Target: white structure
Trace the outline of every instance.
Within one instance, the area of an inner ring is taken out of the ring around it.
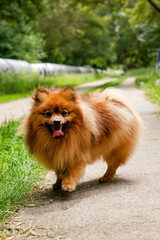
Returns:
[[[21,60],[17,60],[7,59],[0,58],[0,72],[9,73],[18,73],[22,71],[27,71],[25,72],[31,73],[32,71],[31,65],[26,61]]]
[[[89,72],[104,73],[105,70],[97,69],[95,69],[89,66],[79,67],[81,66],[75,67],[77,66],[72,66],[60,64],[50,63],[35,63],[31,64],[26,61],[18,60],[6,59],[0,58],[0,72],[9,73],[19,73],[23,71],[25,71],[29,73],[36,73],[39,75],[47,75],[63,73],[82,73]]]
[[[47,75],[51,74],[66,73],[79,73],[90,72],[94,72],[95,70],[93,68],[89,67],[78,67],[66,65],[61,64],[49,63],[33,63],[35,64],[31,64],[32,70],[32,71],[37,73],[39,75]]]

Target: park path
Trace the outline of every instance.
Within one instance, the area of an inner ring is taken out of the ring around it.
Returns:
[[[23,99],[12,101],[8,103],[0,104],[0,126],[4,121],[15,120],[23,116],[28,113],[30,108],[31,102],[32,101],[31,98],[25,98]],[[97,81],[89,83],[88,83],[75,87],[75,89],[79,92],[85,91],[91,88],[92,88],[92,86],[96,87],[104,84],[108,82],[116,80],[114,79],[116,78],[105,77],[104,79]]]
[[[58,191],[52,192],[51,185],[55,178],[54,173],[48,172],[46,179],[46,189],[40,189],[30,200],[30,207],[26,207],[21,209],[16,217],[12,219],[13,226],[19,226],[23,229],[19,239],[32,239],[45,240],[52,239],[81,240],[159,240],[160,238],[160,152],[160,118],[159,109],[156,105],[149,102],[146,98],[143,91],[137,89],[134,84],[134,78],[128,78],[119,88],[124,90],[125,94],[129,97],[138,110],[144,121],[146,127],[143,138],[136,151],[128,163],[117,171],[117,176],[112,182],[104,184],[98,184],[97,179],[104,173],[106,168],[105,164],[101,161],[87,167],[86,172],[81,184],[75,192],[69,193]]]

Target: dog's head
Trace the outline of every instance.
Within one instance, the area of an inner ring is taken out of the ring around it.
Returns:
[[[74,129],[74,125],[81,125],[83,118],[81,111],[78,104],[78,97],[76,93],[72,87],[65,88],[56,93],[49,90],[45,88],[39,87],[37,90],[36,88],[33,98],[34,101],[32,111],[32,116],[34,116],[35,124],[42,126],[49,131],[53,138],[59,138],[64,136],[69,129]]]

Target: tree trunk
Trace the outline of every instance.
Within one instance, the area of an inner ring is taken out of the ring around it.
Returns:
[[[149,3],[153,6],[155,10],[159,12],[160,15],[160,9],[152,0],[148,0]]]

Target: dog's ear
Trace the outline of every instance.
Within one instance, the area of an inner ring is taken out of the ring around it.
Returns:
[[[50,93],[48,89],[42,87],[38,87],[34,92],[34,94],[32,98],[33,98],[35,105],[39,105],[43,100],[46,96],[47,95]]]
[[[73,87],[67,87],[63,89],[60,91],[60,95],[61,94],[66,98],[69,100],[74,101],[74,103],[77,99],[77,95]]]

